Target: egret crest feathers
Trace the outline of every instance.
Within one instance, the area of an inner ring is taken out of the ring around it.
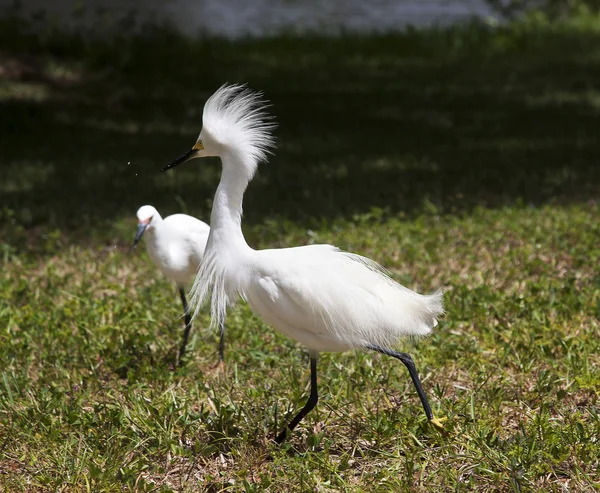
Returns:
[[[235,84],[231,85],[224,84],[206,101],[203,112],[203,128],[199,138],[207,140],[211,139],[221,146],[244,156],[244,162],[248,164],[251,178],[257,166],[261,161],[265,161],[275,144],[272,132],[277,126],[272,115],[267,112],[269,104],[263,97],[263,93],[252,91],[244,85]]]

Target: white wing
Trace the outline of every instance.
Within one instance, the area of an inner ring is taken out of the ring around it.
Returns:
[[[443,312],[441,292],[428,296],[420,295],[391,280],[380,266],[366,258],[344,252],[330,245],[315,245],[295,248],[257,251],[255,265],[244,295],[255,312],[284,333],[313,349],[333,351],[374,344],[388,347],[396,344],[401,335],[426,335],[436,323],[436,317]]]

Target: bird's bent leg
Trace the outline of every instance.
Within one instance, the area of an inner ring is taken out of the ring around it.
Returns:
[[[185,352],[192,324],[191,315],[190,315],[184,289],[180,287],[179,290],[180,297],[183,305],[185,322],[185,329],[182,343],[180,347],[178,358],[179,365],[181,361]]]
[[[434,418],[430,405],[424,391],[417,372],[416,367],[412,358],[409,354],[398,352],[377,346],[368,344],[367,349],[371,350],[399,359],[407,368],[420,399],[426,415],[429,420],[438,428],[442,427],[440,419]]]
[[[311,388],[310,395],[305,405],[297,415],[293,419],[287,427],[279,434],[275,440],[279,444],[283,442],[286,438],[288,430],[292,431],[299,423],[316,405],[318,401],[317,382],[317,357],[311,355],[310,361],[311,373]]]

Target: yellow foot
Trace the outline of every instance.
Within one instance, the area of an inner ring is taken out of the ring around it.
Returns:
[[[429,421],[435,428],[441,431],[445,430],[443,423],[443,422],[447,421],[448,417],[443,417],[439,418],[434,418]]]

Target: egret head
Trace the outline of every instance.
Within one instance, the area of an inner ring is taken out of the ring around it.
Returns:
[[[239,156],[250,177],[252,176],[259,162],[266,159],[267,155],[274,144],[272,132],[275,126],[272,118],[266,111],[268,104],[262,98],[262,94],[252,91],[243,85],[223,85],[206,102],[203,112],[203,127],[193,147],[184,154],[163,168],[161,171],[173,168],[194,158],[212,156],[222,156],[228,152],[233,153]]]
[[[136,234],[134,241],[133,248],[135,248],[141,239],[142,236],[146,230],[153,227],[152,221],[155,220],[156,221],[162,218],[158,212],[154,207],[149,205],[146,205],[139,208],[136,215],[138,219],[138,226]]]

